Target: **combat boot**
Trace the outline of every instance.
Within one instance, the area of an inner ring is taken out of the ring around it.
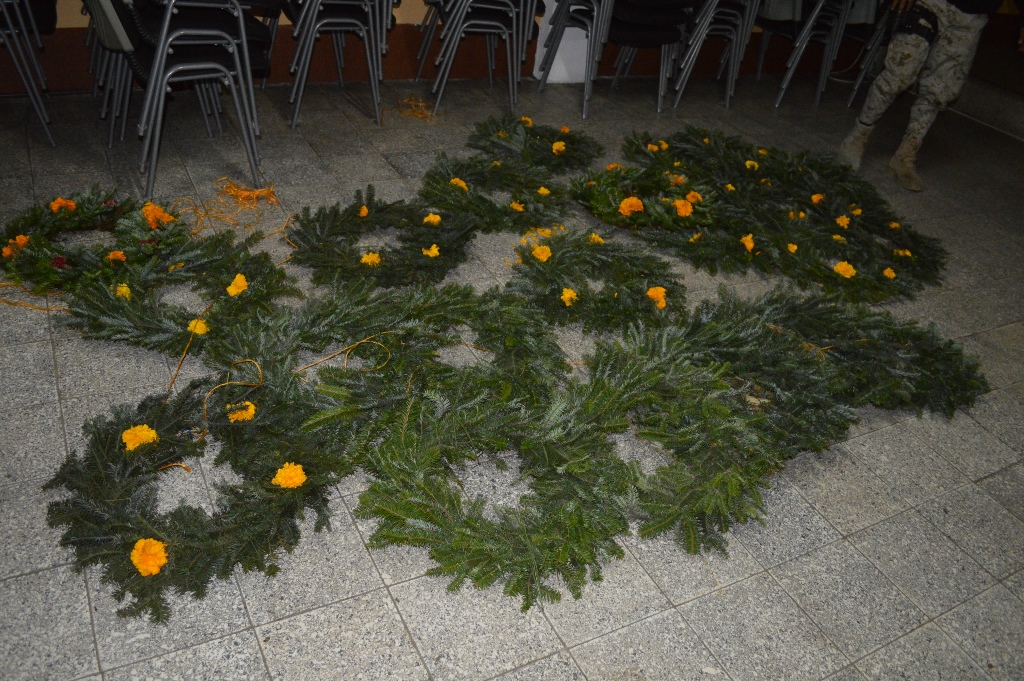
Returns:
[[[837,155],[837,162],[841,164],[848,165],[856,172],[859,168],[866,143],[874,126],[862,124],[858,119],[854,126],[839,147]]]
[[[916,157],[920,144],[914,140],[904,140],[899,148],[890,160],[888,166],[888,174],[896,178],[901,187],[910,191],[922,191],[924,187],[915,167]]]

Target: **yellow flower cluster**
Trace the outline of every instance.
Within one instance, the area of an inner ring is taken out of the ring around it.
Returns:
[[[531,118],[527,116],[521,116],[520,121],[525,127],[533,127],[533,122]]]
[[[746,235],[740,239],[741,242],[744,246],[748,253],[753,250],[755,244],[752,233]]]
[[[122,432],[121,438],[126,447],[126,451],[132,451],[141,446],[159,441],[159,437],[156,431],[145,423],[141,425],[134,426]]]
[[[256,406],[251,401],[244,401],[237,404],[226,404],[227,415],[229,422],[234,423],[242,421],[250,421],[254,418],[256,411]]]
[[[727,191],[730,192],[735,192],[736,190],[735,186],[733,184],[729,183],[724,186]]]
[[[531,250],[531,255],[542,263],[547,261],[552,256],[552,252],[549,246],[545,245],[535,245]]]
[[[510,202],[510,207],[513,211],[518,212],[525,212],[525,207],[523,203],[516,201]]]
[[[364,218],[368,215],[369,211],[367,205],[363,205],[359,208],[358,215],[360,218]]]
[[[469,191],[467,184],[461,179],[456,177],[450,180],[450,185],[458,188],[465,192]]]
[[[232,297],[236,297],[248,288],[248,283],[246,277],[239,272],[234,278],[231,283],[226,289],[227,293]]]
[[[846,261],[839,261],[833,268],[834,272],[847,279],[853,277],[856,273],[855,268]]]
[[[591,233],[588,238],[588,242],[595,244],[600,245],[605,243],[604,239],[596,233]]]
[[[440,253],[438,245],[435,243],[429,248],[422,248],[421,250],[422,254],[426,256],[431,258],[438,257]]]
[[[685,199],[676,199],[673,204],[679,217],[687,217],[693,213],[693,206],[691,202]]]
[[[912,255],[910,250],[906,249],[893,249],[893,255],[899,257],[911,257]]]
[[[567,307],[571,307],[574,302],[578,299],[578,295],[573,289],[569,288],[563,288],[560,298]]]
[[[188,325],[187,330],[197,335],[204,335],[209,332],[210,328],[206,321],[197,318],[190,321]]]
[[[890,280],[895,279],[896,275],[895,271],[890,267],[883,270],[883,275]]]
[[[167,544],[152,538],[141,538],[135,544],[130,555],[132,563],[143,577],[152,576],[158,574],[163,566],[169,561],[166,550]]]
[[[695,243],[701,238],[702,234],[698,232],[689,238],[688,242],[692,244],[693,243]]]
[[[803,211],[790,211],[788,215],[790,220],[801,219],[805,219],[807,214]]]
[[[547,196],[551,193],[549,189],[543,186],[542,186],[537,190],[537,194],[541,196]]]
[[[849,226],[850,222],[850,218],[844,214],[836,218],[835,219],[836,224],[846,230]]]
[[[51,202],[49,207],[54,214],[64,210],[71,212],[75,211],[77,208],[76,202],[72,200],[63,198],[59,196]]]
[[[816,193],[811,196],[811,200],[814,205],[820,204],[825,198],[824,194]]]
[[[624,199],[620,202],[619,213],[627,217],[631,215],[635,212],[644,212],[644,207],[642,202],[638,197],[632,196]]]
[[[157,229],[162,225],[175,221],[175,218],[159,206],[151,202],[146,202],[142,207],[141,211],[149,226],[153,230]]]
[[[126,284],[122,283],[116,284],[115,292],[115,296],[118,297],[124,298],[127,300],[131,300],[132,294],[130,287]]]
[[[749,170],[755,170],[755,171],[759,169],[759,165],[756,161],[750,160],[745,160],[745,167]]]
[[[661,286],[655,286],[648,289],[646,293],[647,297],[654,301],[657,309],[663,309],[667,306],[666,297],[667,290]]]
[[[793,243],[788,243],[787,246],[787,250],[791,253],[796,253],[798,249],[797,245]]]
[[[441,215],[430,212],[423,220],[423,224],[428,224],[434,226],[438,226],[441,222]]]
[[[566,148],[566,144],[562,141],[557,141],[552,144],[552,153],[557,156],[565,152]]]
[[[373,268],[379,266],[381,262],[381,258],[378,253],[370,251],[364,254],[360,259],[360,263],[368,267]]]
[[[274,477],[271,481],[272,484],[288,489],[300,487],[307,479],[301,464],[295,464],[287,461],[276,473]]]

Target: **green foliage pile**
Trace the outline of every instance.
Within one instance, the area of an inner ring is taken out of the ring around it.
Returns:
[[[315,514],[315,529],[329,529],[328,489],[360,468],[370,479],[354,513],[377,522],[370,544],[423,546],[453,587],[499,585],[525,607],[560,598],[559,584],[576,598],[622,550],[615,540],[637,522],[643,537],[671,533],[688,551],[725,550],[725,533],[735,524],[758,518],[768,476],[801,451],[822,449],[842,439],[860,404],[951,413],[988,389],[975,361],[933,332],[832,293],[779,289],[753,302],[725,294],[689,310],[684,289],[665,260],[602,231],[565,228],[567,189],[553,174],[591,161],[597,148],[584,137],[509,119],[481,123],[471,143],[481,152],[460,160],[440,155],[415,202],[381,202],[369,187],[348,204],[304,211],[287,231],[295,257],[321,289],[302,300],[292,278],[255,249],[259,235],[237,242],[230,232],[195,236],[178,220],[151,229],[136,205],[98,193],[74,197],[80,207],[52,229],[45,209],[35,209],[4,227],[8,239],[27,234],[30,242],[4,263],[5,274],[27,287],[60,290],[71,312],[67,322],[88,338],[101,338],[203,360],[209,375],[86,423],[86,450],[72,453],[47,485],[67,492],[49,507],[49,523],[63,529],[62,544],[74,550],[76,568],[97,564],[119,600],[128,599],[120,614],[167,620],[169,592],[203,596],[214,578],[227,578],[238,568],[275,574],[277,557],[297,546],[305,513]],[[468,286],[436,284],[463,260],[472,237],[491,230],[520,234],[508,285],[478,292]],[[215,444],[214,465],[229,467],[239,482],[218,484],[213,512],[183,504],[167,511],[159,504],[158,480],[200,459]],[[465,495],[458,477],[461,466],[486,459],[501,466],[512,455],[529,490],[515,505],[496,507]],[[611,436],[629,430],[661,452],[666,464],[650,472],[618,455]],[[569,364],[553,332],[566,324],[599,334],[584,364]],[[165,542],[169,560],[156,575],[142,576],[129,557],[141,537]],[[722,207],[710,177],[689,180],[705,197],[693,214],[710,226]],[[158,440],[127,452],[121,434],[142,423],[156,430]],[[307,477],[300,487],[283,488],[271,482],[284,463],[300,464]],[[76,245],[62,239],[66,231],[108,229],[108,242]],[[561,138],[578,151],[545,166],[540,149]],[[442,360],[447,350],[469,344],[482,360],[460,365]],[[171,304],[164,292],[188,286],[199,301],[191,309]],[[252,420],[231,420],[233,407],[246,401],[256,408]],[[227,290],[240,273],[249,284],[241,293]],[[333,356],[334,361],[310,368],[311,359]],[[106,257],[112,249],[124,252],[124,262]],[[381,258],[374,266],[362,260],[371,251]],[[436,226],[422,221],[431,212],[442,219]],[[193,334],[200,317],[209,330]],[[437,257],[422,253],[436,243]]]
[[[631,230],[637,237],[711,272],[742,272],[752,268],[767,273],[781,272],[802,287],[820,287],[852,301],[876,302],[895,295],[911,295],[926,285],[938,283],[946,255],[936,239],[919,234],[897,216],[872,186],[847,168],[807,153],[790,154],[773,148],[760,148],[742,139],[691,126],[662,140],[637,132],[623,144],[624,155],[636,166],[613,167],[573,181],[572,194],[603,221]],[[702,198],[690,215],[680,216],[671,203],[695,190]],[[642,200],[643,210],[625,216],[620,210],[620,203],[630,196]],[[850,264],[857,273],[848,278],[833,270],[840,261]],[[750,249],[741,240],[749,234],[752,241]]]

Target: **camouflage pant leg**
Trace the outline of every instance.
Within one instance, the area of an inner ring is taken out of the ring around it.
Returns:
[[[913,105],[904,143],[917,148],[935,119],[939,111],[943,110],[959,96],[973,61],[982,30],[987,22],[989,16],[966,14],[945,2],[929,2],[939,18],[939,33],[920,72],[918,96]]]
[[[891,39],[886,56],[884,70],[873,82],[858,120],[865,125],[873,125],[879,120],[895,99],[899,95],[914,83],[928,56],[929,44],[923,37],[904,33],[895,33]]]
[[[963,13],[944,0],[918,0],[921,5],[934,12],[938,21],[938,35],[931,45],[921,36],[902,33],[894,34],[887,53],[884,70],[873,83],[859,119],[862,124],[871,125],[877,122],[899,94],[908,88],[920,77],[919,95],[913,106],[907,136],[919,144],[940,110],[951,102],[959,95],[974,57],[981,31],[987,20],[987,15],[972,15]]]

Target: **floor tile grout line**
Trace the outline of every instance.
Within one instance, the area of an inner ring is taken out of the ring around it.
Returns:
[[[391,591],[390,586],[384,579],[379,567],[358,526],[355,518],[344,496],[339,494],[339,498],[352,526],[360,540],[364,550],[367,554],[384,589],[401,622],[406,635],[416,654],[427,676],[428,681],[433,680],[433,674],[418,644],[412,633],[404,615],[399,607],[398,602]]]
[[[253,619],[246,600],[244,591],[241,584],[236,571],[232,576],[235,586],[238,591],[246,617],[256,642],[257,648],[268,679],[273,679],[273,675],[270,668],[266,653],[263,646],[263,642]]]
[[[90,627],[93,640],[96,668],[103,679],[103,670],[102,658],[101,658],[94,614],[94,607],[92,604],[91,590],[89,586],[89,567],[83,569],[81,574],[86,593],[88,612],[89,610]]]
[[[561,651],[564,651],[583,676],[584,681],[588,681],[588,676],[562,635],[554,625],[545,609],[540,602],[535,605],[540,608],[541,615],[561,645]],[[555,654],[560,651],[556,651]]]
[[[114,665],[102,671],[103,675],[116,671],[128,668],[155,660],[179,654],[192,649],[203,646],[235,636],[245,632],[253,632],[253,626],[246,626],[228,632],[222,633],[200,641],[168,650],[163,650],[156,654],[148,655],[123,663]]]

